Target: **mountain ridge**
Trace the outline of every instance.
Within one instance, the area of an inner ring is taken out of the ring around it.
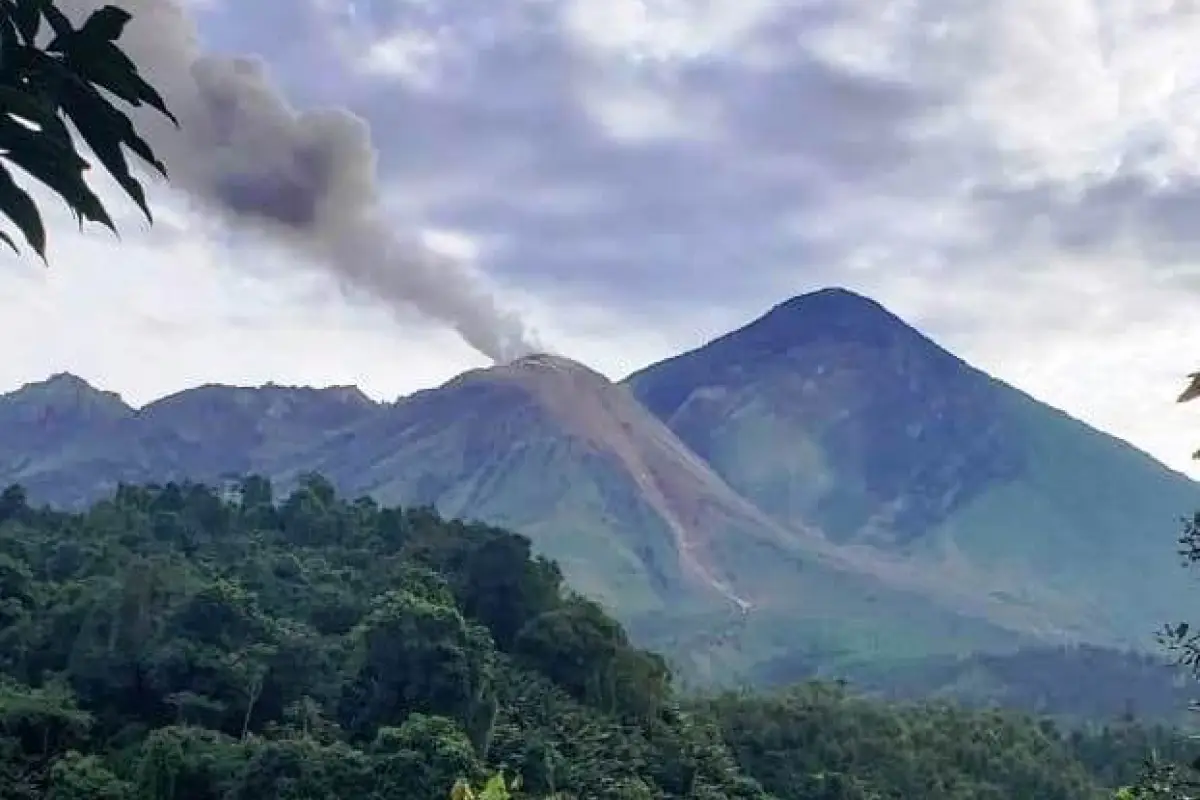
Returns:
[[[694,348],[637,368],[623,377],[612,378],[579,361],[550,353],[537,353],[515,359],[510,363],[468,370],[449,379],[444,383],[423,388],[388,399],[372,397],[355,384],[293,384],[270,381],[263,383],[239,383],[211,382],[180,388],[150,399],[139,405],[130,404],[120,392],[100,388],[91,381],[68,370],[59,371],[39,380],[31,380],[6,391],[0,391],[0,402],[10,398],[18,398],[28,390],[56,384],[72,385],[118,401],[134,413],[178,396],[202,390],[276,390],[344,394],[376,407],[386,407],[418,394],[437,390],[470,374],[525,361],[552,360],[574,364],[609,382],[619,385],[627,385],[639,375],[652,369],[668,365],[701,348]],[[796,306],[825,298],[860,303],[915,334],[956,361],[1036,403],[1046,406],[1074,423],[1095,431],[1131,449],[1152,464],[1200,486],[1200,481],[1185,472],[1162,461],[1135,443],[1116,433],[1100,428],[1067,410],[1044,401],[1027,391],[1002,379],[994,377],[943,347],[871,297],[843,287],[827,286],[791,297],[778,303],[759,317],[711,340],[705,346],[716,345],[774,314],[796,310]]]
[[[1143,644],[1164,617],[1189,597],[1167,541],[1153,548],[1132,534],[1200,505],[1200,486],[1127,443],[1110,437],[969,365],[874,301],[840,288],[790,298],[730,334],[615,381],[562,355],[538,354],[456,376],[440,386],[382,403],[355,388],[204,385],[134,407],[66,373],[0,396],[0,483],[23,483],[34,498],[76,505],[128,483],[264,474],[286,489],[311,471],[326,475],[340,490],[389,503],[436,506],[442,513],[511,527],[529,536],[541,552],[559,561],[573,586],[601,600],[662,647],[711,675],[746,668],[804,648],[864,654],[954,653],[1031,641]],[[1152,575],[1138,604],[1110,609],[1111,586],[1143,586],[1131,566]],[[50,399],[62,404],[67,425],[31,427]]]
[[[1123,441],[1095,429],[966,363],[874,302],[843,290],[829,290],[791,299],[727,335],[628,376],[623,383],[733,487],[781,523],[796,519],[812,522],[840,545],[872,549],[1020,606],[1044,607],[1079,636],[1107,635],[1123,642],[1169,617],[1194,590],[1173,562],[1173,540],[1165,538],[1158,547],[1145,546],[1141,532],[1151,525],[1171,533],[1178,519],[1200,505],[1200,485]],[[1144,616],[1107,608],[1111,587],[1130,582],[1130,567],[1147,579]]]

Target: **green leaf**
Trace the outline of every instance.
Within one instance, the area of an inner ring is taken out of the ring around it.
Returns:
[[[42,219],[36,205],[28,192],[17,185],[8,169],[0,164],[0,211],[15,223],[29,244],[41,258],[45,261],[46,235]]]

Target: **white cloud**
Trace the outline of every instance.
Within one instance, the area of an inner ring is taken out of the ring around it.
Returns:
[[[468,235],[458,231],[433,228],[426,228],[421,233],[421,241],[427,247],[445,256],[464,262],[470,263],[476,261],[479,255],[479,244]]]
[[[372,42],[360,56],[359,64],[366,72],[398,77],[426,89],[435,89],[437,75],[432,68],[436,63],[439,52],[437,35],[418,31],[402,30],[383,39]]]
[[[1200,436],[1200,419],[1171,403],[1200,343],[1191,327],[1200,267],[1200,63],[1191,56],[1200,35],[1200,5],[1162,0],[1001,0],[969,4],[950,0],[610,0],[448,0],[438,3],[244,0],[207,6],[199,18],[207,44],[259,51],[300,105],[345,103],[371,123],[396,224],[486,274],[551,344],[614,375],[720,333],[792,293],[837,283],[873,295],[979,366],[1182,467]],[[18,359],[0,365],[0,384],[67,367],[141,398],[200,380],[362,382],[381,395],[417,388],[477,363],[468,350],[421,320],[389,317],[243,243],[223,245],[182,217],[168,231],[112,242],[58,226],[52,271],[26,263],[0,270],[0,279],[23,310],[0,321],[0,334],[30,342]],[[48,339],[28,341],[31,326],[53,322]]]
[[[701,58],[716,53],[725,53],[744,44],[745,38],[753,34],[776,4],[771,0],[617,0],[600,4],[583,0],[568,0],[563,4],[566,29],[578,42],[607,56],[638,61],[666,61]]]

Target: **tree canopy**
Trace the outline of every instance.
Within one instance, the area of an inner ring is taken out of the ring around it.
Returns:
[[[923,797],[932,800],[1026,797],[1096,800],[1130,779],[1148,747],[1182,747],[1176,735],[1127,723],[1072,733],[1021,715],[865,700],[836,687],[810,684],[771,694],[730,694],[708,699],[680,695],[662,658],[637,648],[605,610],[565,588],[558,566],[532,553],[529,539],[494,527],[443,520],[431,510],[382,507],[370,499],[341,499],[326,480],[311,475],[284,498],[263,478],[250,477],[219,489],[189,483],[119,487],[111,497],[78,514],[31,507],[19,486],[0,492],[0,800],[95,798],[158,800],[446,798],[455,785],[458,797],[703,798],[810,800]]]
[[[1200,758],[1193,756],[1189,758],[1165,757],[1153,751],[1137,780],[1117,793],[1117,800],[1188,800],[1195,797],[1200,789]],[[1175,657],[1178,663],[1189,670],[1193,677],[1200,677],[1200,635],[1187,621],[1166,625],[1160,633],[1160,640]],[[1178,541],[1180,554],[1186,566],[1190,567],[1200,563],[1200,511],[1183,521],[1183,529]],[[1189,374],[1189,383],[1177,398],[1177,403],[1189,403],[1200,397],[1200,371]],[[1200,449],[1193,453],[1193,459],[1200,459]]]

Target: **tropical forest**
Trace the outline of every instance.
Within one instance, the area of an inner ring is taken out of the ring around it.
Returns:
[[[277,499],[268,480],[251,476],[224,493],[198,484],[127,486],[78,514],[33,507],[17,486],[0,498],[0,664],[0,796],[7,800],[154,800],[443,798],[455,787],[481,796],[611,798],[777,798],[781,800],[869,800],[873,798],[1093,800],[1139,780],[1152,751],[1166,763],[1190,758],[1195,745],[1175,730],[1127,719],[1071,728],[1016,712],[865,699],[844,684],[808,682],[771,692],[680,693],[663,658],[633,646],[621,626],[595,603],[570,591],[555,563],[532,554],[528,538],[495,527],[444,520],[428,508],[399,509],[341,496],[322,478],[310,475],[296,491]]]

